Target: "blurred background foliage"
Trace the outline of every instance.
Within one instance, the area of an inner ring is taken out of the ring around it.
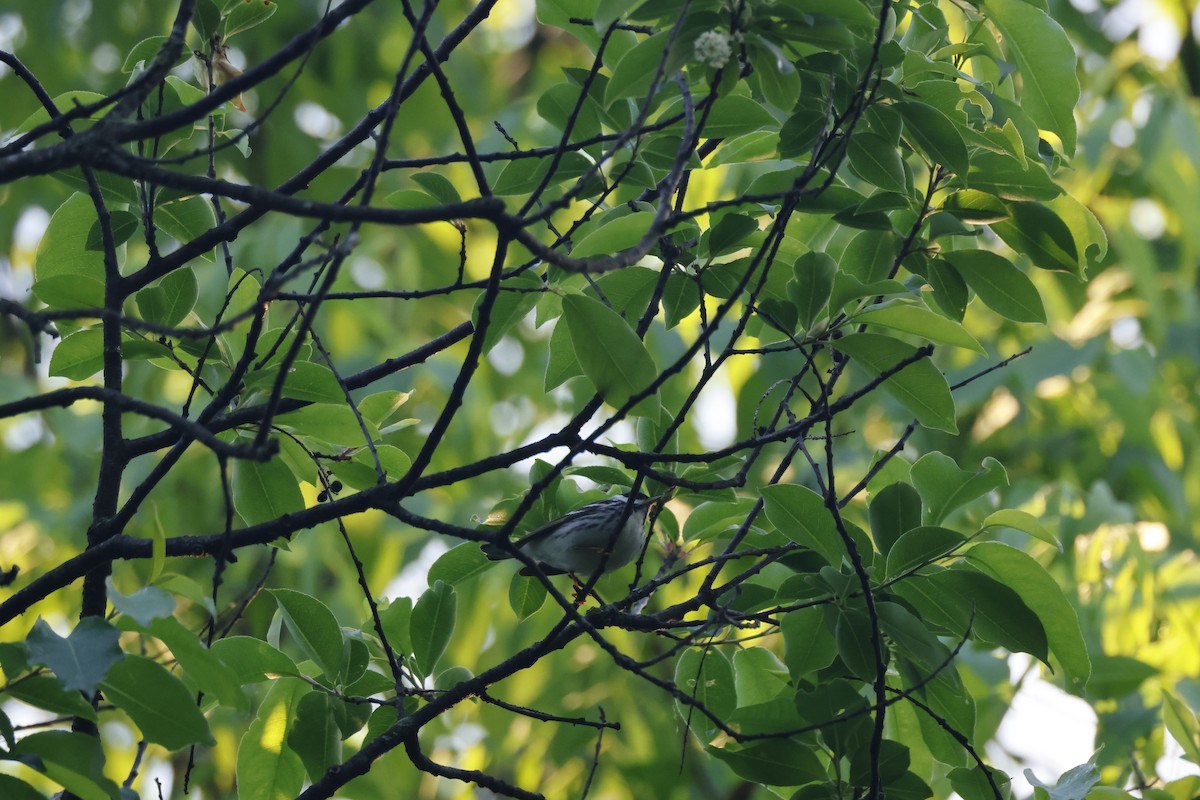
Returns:
[[[1130,775],[1131,757],[1148,774],[1169,749],[1157,711],[1165,687],[1200,707],[1200,567],[1195,555],[1200,501],[1200,136],[1192,7],[1186,2],[1050,1],[1050,11],[1074,39],[1081,58],[1080,146],[1067,189],[1102,219],[1111,249],[1086,284],[1064,274],[1034,270],[1052,324],[1036,334],[973,303],[965,324],[997,359],[1034,345],[1031,354],[956,393],[961,437],[920,430],[913,439],[918,452],[939,449],[966,466],[992,455],[1006,465],[1011,481],[1001,502],[1036,513],[1063,540],[1063,554],[1044,544],[1032,550],[1076,600],[1097,673],[1086,696],[1098,718],[1097,759],[1108,781]],[[595,645],[584,640],[504,685],[509,702],[573,713],[601,706],[623,729],[606,737],[593,797],[726,797],[738,780],[720,764],[697,757],[682,758],[674,710],[663,695],[615,670]],[[0,421],[0,563],[58,562],[83,548],[99,452],[96,405]],[[252,158],[226,155],[223,173],[269,186],[282,182],[389,91],[396,55],[407,45],[408,25],[379,2],[343,31],[340,47],[318,49],[276,111],[251,139]],[[535,22],[533,1],[504,2],[446,66],[483,152],[507,148],[496,121],[524,147],[555,140],[536,110],[537,98],[589,55],[576,40]],[[174,5],[151,0],[41,0],[0,4],[0,48],[17,53],[55,96],[71,88],[110,93],[128,79],[121,65],[136,42],[168,29]],[[578,791],[590,769],[594,730],[537,723],[479,703],[442,718],[431,756],[470,768],[490,768],[555,797]],[[557,428],[571,395],[543,393],[547,332],[522,323],[493,352],[439,458],[475,461]],[[399,354],[469,319],[469,310],[451,298],[330,302],[317,328],[339,366],[350,372]],[[453,225],[443,224],[367,234],[334,290],[437,287],[451,279],[461,241]],[[461,615],[448,661],[477,669],[545,633],[557,618],[545,610],[518,625],[506,608],[507,573],[496,570],[459,587]],[[420,593],[429,564],[447,545],[378,513],[347,519],[372,584],[387,598]],[[50,215],[72,189],[48,177],[0,188],[0,294],[26,298],[35,248]],[[331,527],[300,536],[280,555],[270,582],[322,597],[346,626],[365,619],[363,601]],[[212,473],[211,456],[194,448],[130,529],[181,534],[221,529],[220,488],[191,478]],[[734,370],[724,392],[711,392],[705,429],[683,428],[683,448],[712,447],[746,434],[756,401],[775,376],[767,359],[758,372]],[[437,356],[425,370],[399,373],[377,388],[412,392],[403,413],[420,421],[391,441],[411,453],[440,406],[464,350],[461,345]],[[423,494],[413,510],[466,526],[527,485],[527,464],[444,492]],[[460,149],[444,105],[429,81],[403,109],[394,150],[414,159]],[[968,653],[961,669],[979,708],[979,738],[1000,727],[1023,677],[990,653]],[[54,386],[25,331],[0,317],[0,403]],[[383,759],[356,788],[380,797],[472,797],[472,788],[436,781],[401,759]],[[275,19],[229,41],[234,63],[252,64],[322,12],[320,0],[286,0]],[[192,777],[207,797],[231,790],[238,730],[212,719],[217,746]],[[235,264],[245,269],[278,261],[301,229],[252,229],[232,244]],[[11,131],[36,109],[35,99],[0,66],[0,130]],[[128,373],[132,394],[182,400],[180,375],[143,366]],[[855,412],[863,436],[862,466],[901,432],[876,408]],[[332,199],[370,157],[363,145],[312,187],[314,196]],[[200,317],[211,318],[227,287],[222,269],[201,278]],[[260,551],[228,567],[227,583],[254,584],[268,556]],[[435,40],[473,4],[444,0],[430,35]],[[1002,738],[988,753],[1045,766],[1055,754],[1018,752]],[[75,620],[66,592],[38,606],[50,621]],[[285,81],[279,76],[245,97],[249,120]],[[953,383],[982,365],[971,355],[942,361]],[[262,630],[275,612],[272,602],[254,602],[243,624]],[[149,564],[117,565],[115,585],[139,585]],[[647,346],[673,352],[679,341],[669,331],[649,338]],[[383,176],[382,193],[418,187],[394,173]],[[211,566],[173,564],[203,587]],[[438,169],[457,183],[471,180],[462,165]],[[467,245],[487,250],[489,232],[481,225]],[[645,639],[617,642],[650,659]],[[1073,730],[1091,751],[1087,719]],[[134,464],[126,479],[136,483],[149,467]],[[113,763],[109,774],[123,775],[129,764]],[[731,193],[715,182],[704,194]]]

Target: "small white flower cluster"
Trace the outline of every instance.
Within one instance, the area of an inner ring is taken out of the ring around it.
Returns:
[[[694,51],[696,60],[713,68],[720,69],[727,64],[732,54],[730,38],[727,34],[716,31],[706,31],[697,37],[694,44]]]

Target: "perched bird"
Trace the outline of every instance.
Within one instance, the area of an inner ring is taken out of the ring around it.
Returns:
[[[646,518],[652,505],[666,496],[648,497],[639,493],[631,499],[628,495],[616,496],[582,506],[546,524],[513,543],[514,547],[538,563],[542,570],[548,574],[592,575],[603,562],[604,572],[611,572],[631,562],[640,553],[646,534]],[[511,557],[506,550],[495,544],[484,544],[483,551],[489,559],[499,560]],[[528,568],[523,568],[522,574],[530,574]]]

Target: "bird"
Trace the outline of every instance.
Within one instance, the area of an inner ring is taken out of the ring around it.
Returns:
[[[639,492],[631,498],[624,494],[587,504],[549,522],[516,541],[511,546],[535,561],[545,574],[591,575],[602,566],[605,573],[614,571],[634,560],[641,550],[646,534],[646,518],[651,507],[666,496],[649,497]],[[513,557],[508,549],[494,543],[487,543],[481,549],[490,560],[500,560]],[[520,572],[526,576],[534,573],[527,565]]]

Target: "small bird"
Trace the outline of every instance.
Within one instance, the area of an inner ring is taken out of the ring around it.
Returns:
[[[241,75],[243,71],[236,67],[229,61],[227,48],[224,44],[219,35],[214,35],[211,40],[215,81],[218,85]],[[246,107],[240,94],[231,101],[239,111],[246,112]]]
[[[646,534],[646,521],[649,510],[655,503],[664,500],[665,496],[648,497],[640,493],[632,498],[626,495],[616,496],[582,506],[546,524],[513,543],[514,547],[538,563],[546,574],[592,575],[603,563],[603,572],[611,572],[633,561],[641,550]],[[488,559],[499,560],[512,557],[506,550],[495,544],[485,544],[482,549]],[[521,574],[531,574],[529,567],[524,567]]]

